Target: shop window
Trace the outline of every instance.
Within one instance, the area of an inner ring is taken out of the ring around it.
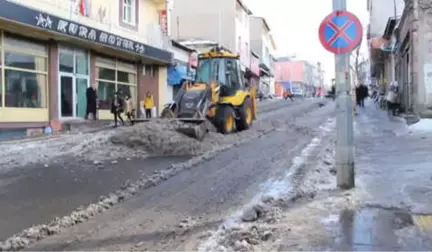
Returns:
[[[59,54],[59,68],[60,72],[73,73],[74,71],[74,55],[73,51],[69,51],[61,50]]]
[[[116,86],[115,83],[106,82],[102,81],[98,81],[97,84],[97,91],[99,102],[99,108],[102,109],[110,109],[111,107],[111,101],[114,96],[116,90]]]
[[[121,71],[117,71],[117,80],[118,82],[129,83],[135,83],[136,79],[136,75],[131,73]]]
[[[88,57],[87,53],[77,53],[76,51],[76,69],[75,67],[76,74],[85,75],[89,75],[89,66]]]
[[[118,90],[123,96],[127,96],[131,97],[134,101],[137,96],[136,90],[136,86],[129,85],[123,84],[118,84]]]
[[[98,75],[97,78],[100,79],[114,81],[116,80],[116,73],[115,69],[101,68],[97,68]]]
[[[6,94],[7,93],[5,102],[6,107],[13,107],[36,108],[46,108],[46,88],[46,75],[29,72],[5,69]]]
[[[97,83],[99,106],[100,109],[110,109],[112,100],[116,91],[119,91],[123,96],[128,95],[135,101],[137,94],[137,84],[136,67],[135,65],[119,61],[112,61],[111,63],[109,59],[101,58],[97,58],[96,61],[97,75],[96,79]]]
[[[145,76],[154,77],[155,77],[155,67],[152,65],[145,65],[145,69],[144,74]]]
[[[47,71],[47,66],[46,59],[47,58],[30,55],[23,54],[21,53],[9,52],[5,52],[5,65],[6,67],[23,69],[41,71]]]
[[[32,42],[15,38],[16,37],[6,36],[2,31],[1,36],[4,43],[0,45],[2,56],[5,62],[0,62],[1,75],[0,79],[4,81],[4,85],[1,85],[0,92],[0,106],[19,108],[47,108],[48,89],[47,84],[47,75],[48,71],[47,62],[47,50],[45,46]]]

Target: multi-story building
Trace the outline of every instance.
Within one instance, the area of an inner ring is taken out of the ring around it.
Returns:
[[[242,0],[221,0],[217,1],[209,0],[182,0],[173,2],[173,7],[170,13],[170,24],[172,37],[180,41],[187,40],[205,40],[215,42],[232,51],[240,54],[242,70],[244,71],[250,65],[250,48],[249,25],[249,17],[252,13],[243,2]]]
[[[273,77],[275,69],[274,68],[276,59],[272,56],[276,49],[276,45],[272,35],[270,33],[270,28],[268,24],[264,18],[255,16],[251,16],[250,21],[250,29],[251,47],[253,52],[257,53],[260,59],[261,78],[260,79],[260,88],[264,93],[268,92],[274,94],[275,92],[275,81]]]
[[[392,78],[392,72],[390,68],[390,59],[388,50],[384,50],[389,44],[391,38],[384,35],[385,31],[389,28],[393,29],[396,25],[395,16],[399,18],[402,13],[404,8],[404,0],[368,0],[367,4],[367,8],[369,12],[369,23],[367,31],[367,38],[370,42],[369,45],[371,64],[371,72],[374,82],[383,84]]]
[[[308,96],[312,93],[314,85],[315,78],[314,65],[306,61],[298,60],[294,60],[288,57],[282,57],[277,59],[275,66],[275,79],[278,85],[282,86],[286,89],[290,89],[293,94],[303,96]]]
[[[165,0],[118,0],[114,1],[92,0],[13,0],[0,2],[1,69],[0,110],[0,128],[40,128],[57,125],[61,122],[85,117],[86,111],[86,89],[91,85],[96,85],[99,102],[99,119],[111,119],[110,102],[116,91],[130,95],[137,106],[149,90],[154,95],[157,109],[161,109],[160,96],[164,96],[167,76],[167,66],[172,60],[172,53],[166,50],[168,41],[164,35],[159,24],[160,13],[165,7]]]
[[[401,90],[402,96],[401,102],[407,113],[412,112],[423,117],[432,117],[432,46],[429,34],[432,34],[432,15],[430,11],[431,6],[430,1],[421,1],[405,0],[406,5],[395,30],[388,26],[385,33],[397,38],[397,46],[394,55],[395,77]],[[389,19],[389,26],[391,23]]]

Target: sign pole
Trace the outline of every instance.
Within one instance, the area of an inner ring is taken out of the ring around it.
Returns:
[[[336,115],[337,131],[336,154],[337,186],[342,189],[349,189],[355,187],[354,170],[354,147],[353,124],[353,105],[351,92],[350,71],[350,52],[344,52],[335,54],[335,65],[336,95]],[[346,0],[333,0],[333,11],[346,11]]]

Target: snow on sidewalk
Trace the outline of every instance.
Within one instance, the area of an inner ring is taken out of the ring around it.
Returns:
[[[411,125],[408,127],[410,131],[411,134],[417,134],[432,133],[432,119],[421,119],[420,121],[416,123]]]

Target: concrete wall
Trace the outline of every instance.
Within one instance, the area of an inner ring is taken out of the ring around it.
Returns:
[[[231,0],[206,1],[202,0],[178,0],[173,2],[173,8],[171,11],[170,22],[172,38],[175,39],[183,39],[198,38],[207,40],[218,41],[224,46],[233,51],[237,51],[236,39],[235,12],[235,1]]]

